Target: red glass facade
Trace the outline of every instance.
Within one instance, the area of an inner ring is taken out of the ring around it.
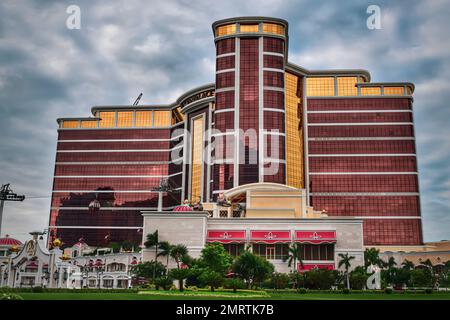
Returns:
[[[308,98],[307,104],[308,136],[308,162],[310,203],[315,209],[326,210],[329,216],[356,216],[364,219],[364,245],[418,245],[422,243],[419,192],[414,136],[411,99],[407,98]]]

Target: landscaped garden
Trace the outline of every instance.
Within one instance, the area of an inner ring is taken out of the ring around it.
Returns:
[[[444,291],[450,287],[450,262],[445,263],[438,270],[428,261],[423,261],[419,269],[406,259],[401,266],[397,266],[393,258],[383,262],[376,249],[367,249],[365,253],[365,266],[352,267],[353,257],[346,254],[339,254],[338,266],[341,270],[314,269],[304,272],[297,272],[295,266],[302,263],[297,244],[292,245],[284,259],[287,265],[293,269],[288,273],[277,273],[269,261],[247,250],[243,250],[235,257],[231,256],[220,243],[209,243],[202,251],[199,259],[193,259],[184,245],[172,245],[167,242],[159,242],[157,231],[147,236],[146,247],[155,250],[155,260],[142,263],[133,268],[133,276],[143,281],[132,289],[119,290],[95,289],[48,289],[40,287],[30,288],[0,288],[0,299],[67,300],[105,300],[212,299],[240,299],[251,300],[268,299],[291,300],[329,299],[394,300],[402,299],[450,300],[450,291]],[[366,285],[369,275],[366,271],[368,266],[378,266],[381,270],[381,290],[367,290]],[[169,269],[169,258],[174,260],[176,267]]]

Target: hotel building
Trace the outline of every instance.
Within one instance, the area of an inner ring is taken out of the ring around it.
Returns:
[[[252,243],[253,231],[281,232],[278,236],[288,242],[296,241],[309,232],[316,237],[331,237],[327,244],[346,243],[355,236],[354,250],[361,253],[365,247],[399,248],[422,246],[421,218],[412,104],[414,88],[412,83],[371,82],[370,72],[363,70],[310,70],[288,61],[288,24],[286,20],[264,17],[241,17],[216,21],[212,26],[216,51],[216,67],[215,82],[192,89],[167,105],[129,105],[93,106],[91,117],[58,119],[58,141],[49,228],[52,239],[57,237],[70,246],[82,237],[91,245],[104,246],[108,241],[141,243],[143,236],[164,221],[180,218],[168,226],[166,236],[194,226],[182,219],[190,213],[176,214],[171,211],[185,199],[202,202],[206,213],[191,213],[200,237],[193,247],[198,247],[214,238],[214,231],[228,235],[235,231],[240,243]],[[222,194],[229,199],[231,207],[220,208],[216,199]],[[170,189],[162,193],[157,189],[162,179],[167,179]],[[162,203],[158,209],[158,194],[162,194]],[[144,224],[142,212],[152,225]],[[261,199],[273,199],[270,203]]]

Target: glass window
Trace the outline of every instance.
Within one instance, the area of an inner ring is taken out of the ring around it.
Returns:
[[[281,260],[285,258],[287,256],[288,252],[289,245],[287,243],[265,244],[256,243],[252,245],[253,251],[253,253],[262,257],[266,259],[273,260]]]
[[[334,96],[335,94],[334,81],[334,77],[309,77],[311,78],[307,78],[306,86],[307,96]]]
[[[97,128],[98,124],[97,120],[92,120],[94,121],[88,120],[82,120],[81,123],[81,128]]]
[[[404,87],[384,87],[384,95],[404,95]]]
[[[62,128],[78,128],[79,121],[69,120],[67,121],[63,121],[62,126]]]
[[[192,131],[192,150],[191,189],[191,201],[197,201],[201,199],[202,174],[203,162],[203,142],[204,120],[203,116],[193,120]]]
[[[132,127],[134,126],[133,122],[134,112],[132,111],[120,111],[119,113],[118,111],[117,127]]]
[[[411,87],[407,87],[407,95],[412,95],[413,93],[413,91]]]
[[[304,167],[303,150],[303,131],[301,125],[301,119],[302,115],[301,108],[301,98],[300,94],[301,90],[301,80],[295,75],[285,72],[286,94],[286,146],[287,150],[286,155],[286,162],[287,184],[296,188],[303,188],[304,184],[303,165]]]
[[[152,127],[152,125],[153,111],[136,111],[136,127]]]
[[[174,125],[178,123],[183,121],[184,119],[184,114],[181,113],[181,107],[178,107],[172,110],[172,125]]]
[[[278,24],[272,23],[263,23],[263,32],[266,33],[270,33],[274,34],[283,35],[285,34],[284,27],[284,26]]]
[[[102,128],[111,128],[115,126],[115,112],[100,112],[99,115],[101,120],[100,121],[99,126]]]
[[[169,111],[154,111],[154,127],[166,127],[170,126],[171,122],[171,112]]]
[[[361,87],[360,90],[361,95],[364,96],[377,95],[381,95],[381,87]]]
[[[240,27],[240,32],[243,33],[255,33],[259,31],[259,25],[257,24],[241,24]]]
[[[223,36],[236,33],[236,24],[228,24],[226,25],[220,26],[216,28],[216,37]]]
[[[337,82],[338,96],[356,96],[357,94],[357,89],[356,85],[357,81],[357,77],[337,77]]]

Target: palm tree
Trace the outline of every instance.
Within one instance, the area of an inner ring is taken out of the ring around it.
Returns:
[[[374,248],[369,248],[365,250],[364,254],[365,266],[366,268],[371,265],[376,265],[379,267],[383,267],[385,263],[382,260],[379,256],[380,251]]]
[[[170,254],[171,257],[176,261],[178,270],[180,267],[180,263],[183,256],[187,255],[188,251],[187,247],[184,245],[180,244],[172,247]]]
[[[397,264],[394,257],[390,257],[387,263],[388,270],[389,269],[390,269],[394,268]]]
[[[158,230],[157,230],[153,233],[147,234],[147,241],[144,242],[145,247],[149,249],[151,248],[155,248],[155,262],[157,262],[158,255],[159,239],[158,234]],[[154,268],[153,281],[155,278],[155,270]]]
[[[300,245],[297,243],[295,243],[289,247],[287,255],[283,258],[283,262],[288,262],[288,267],[291,267],[293,264],[293,270],[294,272],[296,267],[296,263],[298,260],[303,270],[303,262],[301,258],[300,251]]]
[[[349,269],[351,265],[351,260],[355,259],[355,257],[353,256],[349,256],[348,253],[344,254],[341,253],[338,255],[341,259],[338,264],[338,268],[341,268],[339,267],[344,266],[346,275],[347,289],[350,289],[349,274]]]
[[[159,249],[161,250],[158,254],[158,256],[166,257],[167,259],[166,263],[166,267],[168,267],[169,260],[170,256],[173,246],[167,241],[161,241],[159,244]]]
[[[415,266],[413,262],[406,259],[405,259],[403,263],[401,264],[403,269],[409,270],[413,270]]]

